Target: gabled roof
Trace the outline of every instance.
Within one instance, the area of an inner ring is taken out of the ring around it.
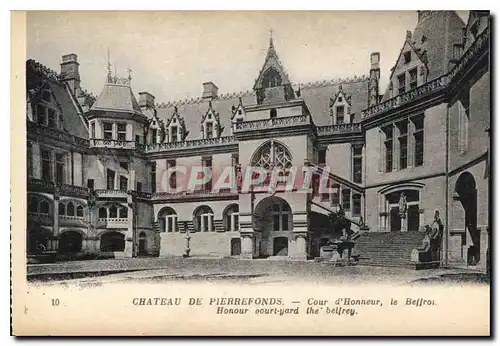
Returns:
[[[28,96],[32,101],[40,87],[47,87],[55,100],[55,105],[61,113],[63,131],[72,135],[83,138],[88,138],[88,130],[79,108],[66,84],[60,80],[58,74],[54,71],[31,59],[26,62],[26,91]]]
[[[117,112],[133,113],[143,115],[139,105],[129,85],[106,83],[101,93],[91,108],[91,110],[116,111]]]
[[[428,81],[435,79],[449,72],[450,66],[449,62],[453,57],[453,45],[462,43],[463,31],[465,24],[455,11],[421,11],[422,13],[411,37],[407,34],[398,57],[398,60],[407,42],[418,56],[426,65],[428,71],[427,76]],[[389,99],[389,85],[384,95],[383,101]]]
[[[285,85],[291,84],[288,75],[285,70],[275,50],[272,37],[270,39],[269,46],[265,60],[263,66],[260,71],[257,79],[255,82],[253,89],[256,90],[262,88],[262,80],[265,73],[269,68],[274,68],[280,75],[282,79],[282,84]]]

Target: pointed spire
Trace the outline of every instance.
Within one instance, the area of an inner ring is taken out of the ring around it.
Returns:
[[[270,28],[270,34],[269,49],[274,48],[273,39],[273,30],[274,29]]]

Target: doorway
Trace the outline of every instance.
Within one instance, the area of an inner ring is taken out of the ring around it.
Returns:
[[[468,172],[464,172],[459,177],[456,184],[455,189],[459,196],[460,201],[464,210],[465,222],[464,226],[466,234],[466,238],[470,239],[467,249],[467,265],[476,265],[480,260],[480,235],[477,226],[477,193],[475,180],[472,174]]]
[[[288,256],[288,238],[286,237],[277,237],[273,239],[273,256]]]

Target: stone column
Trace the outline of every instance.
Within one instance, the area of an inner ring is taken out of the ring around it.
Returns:
[[[58,207],[60,196],[56,186],[54,193],[53,208],[53,234],[56,236],[60,235],[59,234],[59,218]]]

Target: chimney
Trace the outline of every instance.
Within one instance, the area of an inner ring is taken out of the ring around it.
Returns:
[[[417,25],[419,24],[428,18],[432,13],[432,11],[428,10],[424,10],[422,11],[417,11],[417,15],[418,17],[417,21]]]
[[[62,56],[61,71],[61,79],[68,84],[71,90],[76,97],[79,97],[81,92],[80,85],[79,64],[77,60],[77,55],[73,53],[65,55]]]
[[[371,70],[380,69],[380,64],[379,66],[380,60],[380,53],[378,52],[374,52],[370,54]]]
[[[213,82],[207,82],[203,83],[203,92],[202,97],[203,99],[212,100],[216,98],[217,98],[218,88]]]
[[[148,92],[142,91],[144,92],[139,92],[139,105],[141,109],[155,108],[155,97],[151,94]]]

